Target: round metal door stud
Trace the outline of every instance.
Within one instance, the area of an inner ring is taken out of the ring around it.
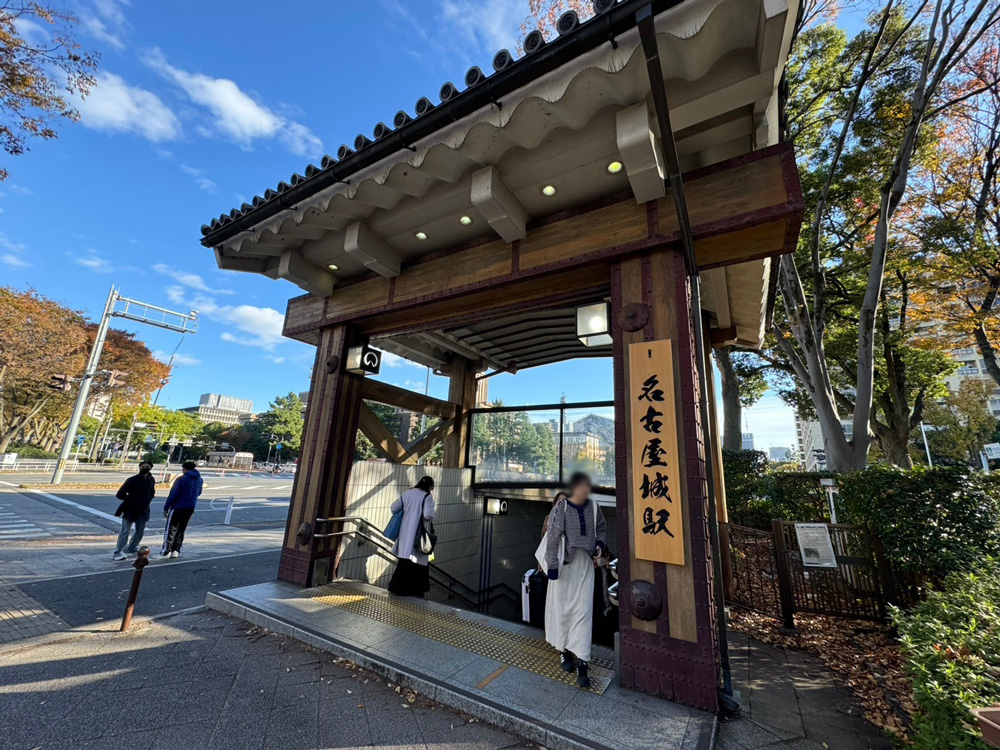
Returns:
[[[649,309],[645,304],[639,303],[629,303],[619,310],[617,317],[619,325],[623,331],[634,332],[642,329],[649,323]]]
[[[646,621],[655,621],[663,611],[663,601],[660,593],[653,584],[647,581],[631,581],[626,592],[626,602],[629,612],[641,620]]]

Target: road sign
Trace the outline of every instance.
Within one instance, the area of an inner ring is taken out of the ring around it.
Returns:
[[[78,435],[77,437],[77,441],[79,445],[81,445],[86,442],[86,436],[84,435]]]
[[[276,449],[280,451],[282,449],[283,445],[280,443],[279,442],[276,446]]]

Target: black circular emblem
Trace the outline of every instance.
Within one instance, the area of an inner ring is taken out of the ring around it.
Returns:
[[[663,601],[660,593],[653,584],[647,581],[638,580],[630,582],[626,592],[626,602],[628,611],[641,620],[648,621],[656,620],[663,611]]]
[[[617,315],[618,323],[622,330],[629,332],[634,332],[642,329],[649,323],[649,309],[645,304],[639,303],[630,303],[623,306],[619,311]]]

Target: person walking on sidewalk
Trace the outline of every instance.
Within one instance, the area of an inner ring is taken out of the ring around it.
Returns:
[[[153,464],[144,461],[139,464],[139,473],[126,480],[115,495],[121,502],[115,514],[122,517],[122,526],[112,560],[120,561],[137,554],[139,544],[143,536],[146,525],[150,517],[150,504],[155,494],[155,480],[152,475]],[[129,534],[134,526],[134,532],[129,542]]]
[[[179,557],[184,538],[184,534],[203,488],[203,481],[194,461],[187,461],[182,464],[184,472],[173,484],[164,507],[164,515],[167,519],[160,558]]]

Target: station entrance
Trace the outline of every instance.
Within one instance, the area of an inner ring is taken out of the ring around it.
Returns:
[[[278,578],[302,587],[324,586],[352,561],[349,502],[366,492],[355,475],[355,437],[360,431],[399,472],[441,445],[442,472],[453,472],[473,515],[456,515],[454,539],[477,539],[496,560],[499,535],[483,533],[485,500],[532,493],[546,500],[563,477],[565,457],[547,466],[527,466],[522,457],[477,452],[476,422],[501,415],[476,410],[477,377],[581,357],[610,355],[613,361],[613,450],[598,463],[613,494],[619,581],[618,680],[623,686],[706,710],[717,710],[725,637],[720,639],[717,522],[726,518],[710,365],[712,346],[761,346],[773,305],[777,258],[794,250],[803,213],[793,151],[781,142],[784,103],[780,83],[798,4],[760,0],[626,0],[594,3],[595,17],[584,23],[573,13],[560,20],[560,37],[548,42],[536,33],[522,60],[498,53],[493,76],[470,69],[463,93],[447,83],[437,106],[422,98],[413,117],[405,111],[338,153],[202,229],[220,267],[290,280],[307,293],[288,302],[284,334],[316,346],[305,428]],[[448,397],[436,400],[364,377],[365,363],[380,351],[396,352],[449,375]],[[388,404],[434,418],[414,440],[391,434],[368,404]],[[489,601],[493,564],[467,586]],[[515,535],[519,545],[538,544],[535,529]],[[485,559],[474,543],[461,545],[469,558]],[[510,473],[536,474],[530,489]],[[452,572],[454,579],[462,577],[457,553]]]

